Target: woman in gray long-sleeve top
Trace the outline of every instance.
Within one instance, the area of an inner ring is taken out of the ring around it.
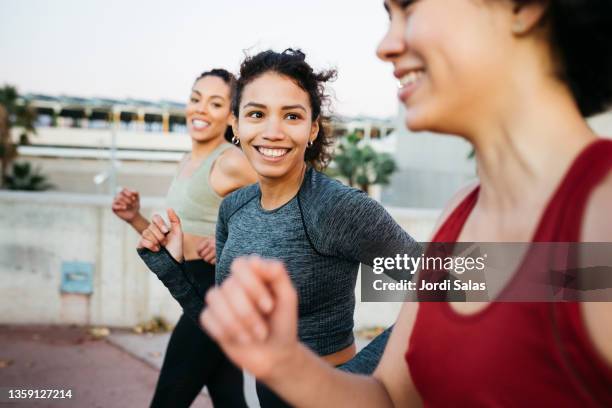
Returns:
[[[384,208],[361,191],[346,186],[318,172],[330,161],[327,149],[331,142],[324,126],[321,105],[326,99],[322,85],[336,74],[332,71],[315,73],[305,61],[305,56],[301,51],[287,50],[282,53],[267,51],[243,61],[233,104],[235,143],[240,145],[259,178],[259,183],[238,190],[226,197],[221,205],[217,227],[217,259],[216,279],[219,284],[241,263],[231,264],[239,257],[251,254],[283,260],[299,295],[299,338],[327,361],[346,370],[370,374],[375,367],[387,341],[388,330],[354,359],[353,315],[355,303],[354,290],[360,262],[371,265],[375,257],[405,253],[418,256],[421,250],[411,237],[397,225]],[[155,254],[140,249],[141,256],[166,285],[189,314],[197,316],[203,304],[181,279],[180,268],[181,256],[175,245],[179,240],[172,240],[161,253]],[[285,406],[284,402],[262,385],[258,383],[258,396],[263,407]],[[180,227],[180,221],[170,213],[174,231]]]

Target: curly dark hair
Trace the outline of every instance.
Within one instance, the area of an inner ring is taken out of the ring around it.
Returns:
[[[610,49],[612,42],[612,0],[549,0],[547,7],[547,11],[542,23],[548,25],[549,29],[550,39],[556,58],[559,62],[557,69],[557,76],[568,85],[576,101],[582,115],[586,117],[606,111],[612,103],[612,53]],[[518,6],[544,0],[513,0]]]
[[[232,109],[235,116],[239,118],[239,108],[244,87],[265,73],[274,72],[291,79],[309,95],[313,121],[318,121],[319,127],[317,137],[312,146],[306,149],[304,160],[314,167],[320,170],[325,168],[331,160],[330,148],[333,142],[332,136],[330,135],[329,120],[330,97],[325,90],[325,83],[336,79],[336,71],[332,69],[317,72],[305,61],[306,57],[302,50],[289,48],[280,53],[270,50],[264,51],[253,56],[247,56],[241,65],[232,104]]]
[[[217,77],[223,80],[230,88],[230,100],[232,100],[235,94],[236,86],[236,79],[234,75],[230,72],[224,69],[220,68],[216,68],[202,73],[195,79],[194,83],[201,79],[205,77],[212,76]],[[234,135],[233,131],[231,126],[227,126],[226,130],[224,134],[225,141],[231,142]]]

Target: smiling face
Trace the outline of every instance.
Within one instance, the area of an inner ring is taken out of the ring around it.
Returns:
[[[406,124],[412,131],[424,130],[462,134],[470,131],[470,127],[503,106],[503,94],[510,77],[509,61],[512,53],[511,19],[513,6],[511,1],[439,0],[385,0],[385,8],[389,11],[390,20],[388,32],[378,45],[377,54],[382,60],[393,63],[394,73],[399,82],[398,97],[406,109]]]
[[[312,120],[312,112],[308,94],[291,79],[269,71],[258,77],[244,87],[239,105],[239,114],[233,131],[239,138],[244,153],[255,170],[261,177],[274,179],[287,177],[297,174],[303,170],[305,152],[309,141],[314,141],[318,131],[318,123]]]
[[[223,136],[231,118],[230,101],[230,86],[218,77],[209,75],[197,80],[193,86],[189,102],[186,108],[186,115],[187,127],[190,135],[193,140],[200,143],[207,142]]]

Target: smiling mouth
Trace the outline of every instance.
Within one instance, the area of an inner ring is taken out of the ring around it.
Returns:
[[[425,74],[425,70],[421,69],[415,69],[417,70],[412,70],[403,75],[399,80],[398,85],[400,89],[408,86],[413,85],[419,82]]]
[[[194,118],[191,122],[193,129],[198,130],[202,130],[206,128],[210,125],[210,123],[203,120],[195,119]]]
[[[266,157],[271,158],[279,158],[284,156],[292,149],[286,148],[270,148],[259,146],[255,146],[256,150],[261,154]]]

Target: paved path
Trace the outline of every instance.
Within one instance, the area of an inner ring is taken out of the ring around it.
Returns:
[[[14,407],[19,408],[48,406],[57,407],[148,407],[157,379],[158,371],[138,358],[104,340],[94,340],[81,328],[51,327],[32,327],[0,326],[0,387],[72,389],[72,399],[56,400],[21,401],[14,403],[0,403],[0,407]],[[213,407],[205,396],[199,396],[193,407]]]
[[[0,388],[11,387],[23,389],[72,389],[72,399],[56,400],[21,401],[14,403],[0,403],[0,408],[9,407],[25,408],[46,406],[57,407],[148,407],[169,338],[169,333],[159,334],[136,334],[126,330],[113,330],[109,336],[101,340],[93,339],[85,329],[53,326],[0,326]],[[252,377],[246,375],[245,382],[246,399],[251,408],[259,408]],[[213,408],[205,389],[192,406],[197,407]],[[358,350],[367,344],[367,340],[357,339]]]

